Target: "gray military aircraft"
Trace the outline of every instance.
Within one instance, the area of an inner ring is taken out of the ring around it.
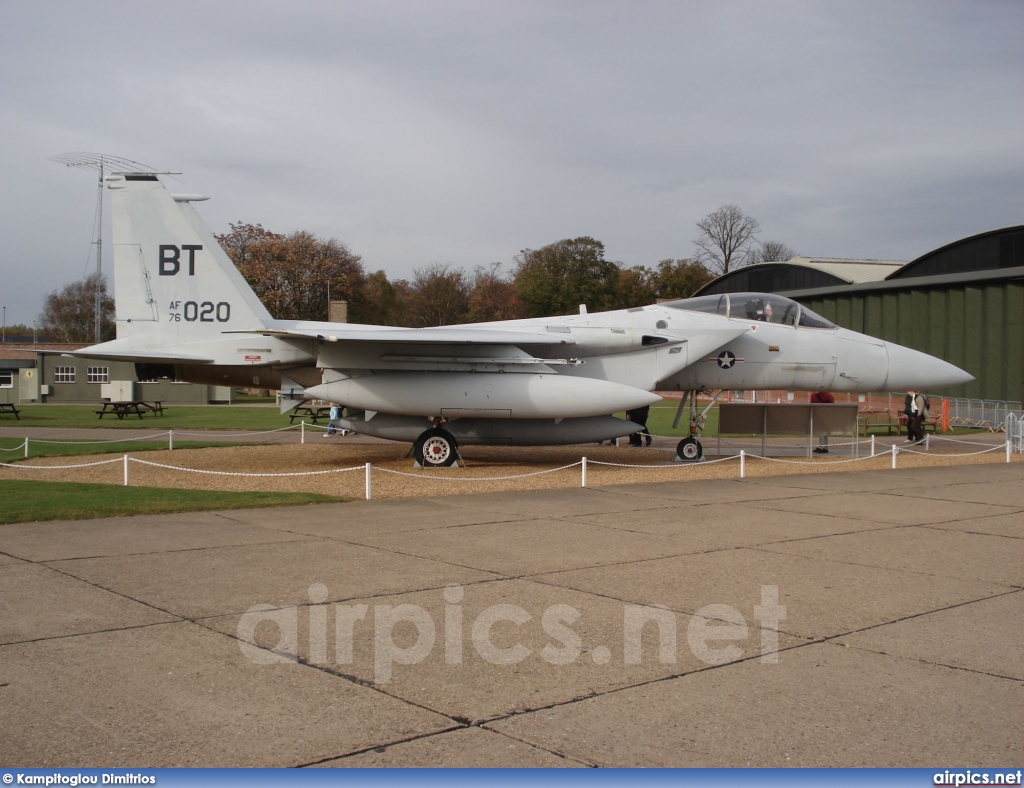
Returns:
[[[690,402],[690,435],[679,443],[679,456],[692,461],[701,457],[696,393],[744,389],[830,390],[848,392],[937,388],[973,380],[965,371],[932,356],[838,327],[788,298],[752,293],[700,297],[614,311],[539,318],[420,329],[272,319],[191,205],[205,196],[170,194],[155,173],[123,173],[104,178],[111,195],[117,339],[72,352],[75,356],[136,362],[139,379],[165,377],[197,383],[279,389],[287,406],[303,400],[321,399],[346,405],[342,428],[372,436],[413,443],[416,460],[423,466],[453,465],[460,444],[559,445],[607,440],[636,432],[637,424],[608,415],[660,401],[654,391],[684,391],[677,420]]]

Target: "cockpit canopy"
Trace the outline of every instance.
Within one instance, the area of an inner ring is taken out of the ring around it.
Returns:
[[[728,293],[730,294],[711,295],[660,303],[659,306],[726,316],[734,318],[813,328],[836,328],[834,324],[793,300],[780,295],[761,293]]]

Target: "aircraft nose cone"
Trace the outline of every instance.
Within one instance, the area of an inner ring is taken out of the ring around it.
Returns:
[[[892,343],[886,343],[889,363],[889,372],[885,387],[892,391],[935,389],[968,383],[974,380],[973,376],[956,366],[931,355]]]

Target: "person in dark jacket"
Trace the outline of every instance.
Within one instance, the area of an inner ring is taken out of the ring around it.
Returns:
[[[906,393],[904,411],[907,418],[908,443],[914,444],[924,442],[923,424],[928,415],[926,398],[915,390],[911,390]]]
[[[835,400],[833,395],[828,391],[819,391],[812,393],[810,400],[811,404],[833,404]],[[819,434],[819,445],[814,450],[815,453],[829,453],[828,449],[829,441],[827,432]]]
[[[652,441],[652,437],[647,430],[646,426],[649,415],[650,405],[626,411],[626,418],[631,421],[641,426],[642,430],[631,434],[629,438],[630,446],[643,446],[646,439],[646,445],[650,446]]]

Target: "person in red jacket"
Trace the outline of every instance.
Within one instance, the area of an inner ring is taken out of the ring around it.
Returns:
[[[811,404],[834,404],[834,396],[828,391],[813,392],[810,398]],[[824,433],[819,435],[819,445],[814,450],[815,453],[828,453],[828,434]]]

